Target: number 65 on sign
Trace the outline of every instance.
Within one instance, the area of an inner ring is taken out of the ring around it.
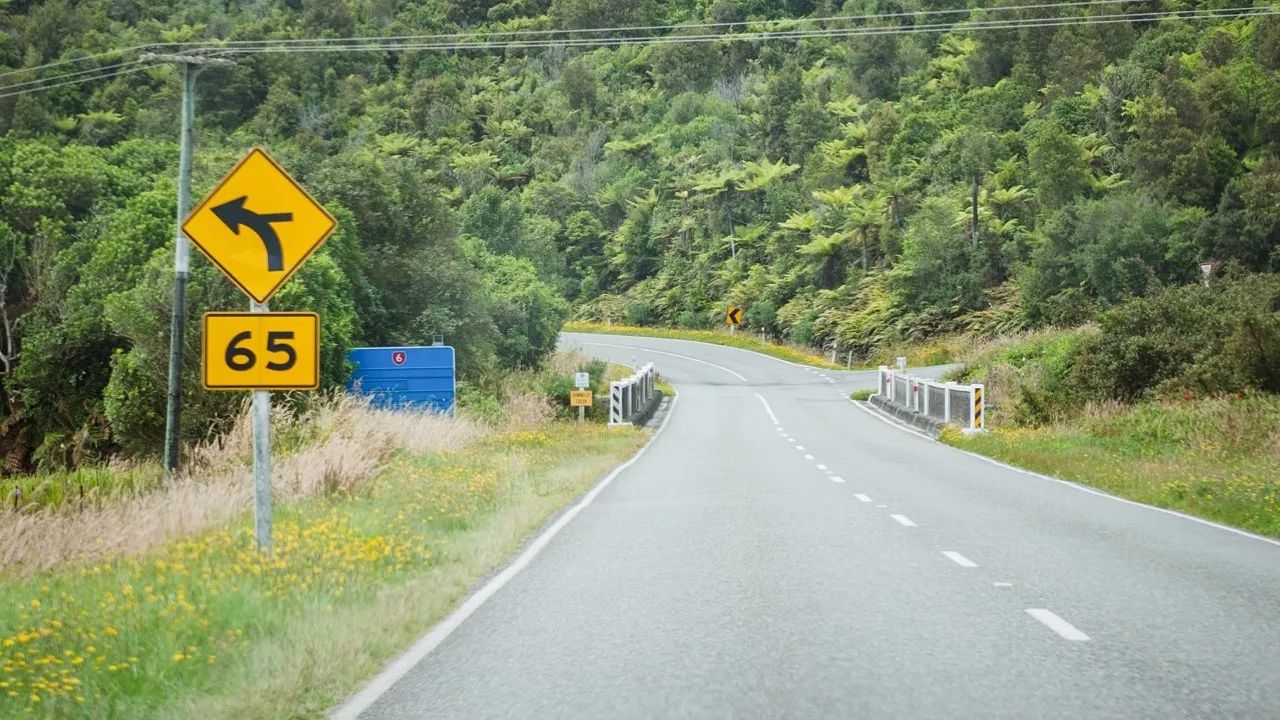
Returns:
[[[319,317],[316,313],[290,312],[258,313],[219,312],[204,314],[202,340],[203,387],[212,390],[300,390],[317,388],[319,383]]]

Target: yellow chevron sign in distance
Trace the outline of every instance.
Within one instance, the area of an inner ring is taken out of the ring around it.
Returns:
[[[743,309],[740,307],[732,305],[728,307],[726,315],[726,324],[730,326],[740,326],[742,323],[742,315]]]

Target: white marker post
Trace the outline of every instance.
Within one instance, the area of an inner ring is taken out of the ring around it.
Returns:
[[[590,385],[590,377],[588,372],[577,372],[575,375],[575,387],[580,390],[587,389]],[[585,406],[578,405],[579,425],[585,425]]]
[[[272,528],[270,450],[270,392],[263,390],[253,390],[252,395],[254,474],[255,486],[255,505],[254,512],[256,541],[259,551],[270,556],[272,541]],[[269,311],[268,305],[250,301],[250,311],[256,313],[264,313]]]

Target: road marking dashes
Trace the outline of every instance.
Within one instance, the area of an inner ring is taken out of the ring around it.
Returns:
[[[822,464],[818,464],[816,467],[820,470],[826,471],[828,469],[826,465]]]
[[[1048,627],[1064,639],[1075,642],[1081,642],[1090,640],[1088,635],[1084,633],[1067,621],[1051,611],[1043,608],[1027,608],[1026,612],[1038,621]]]
[[[803,457],[808,460],[812,460],[811,461],[815,459],[813,455],[809,454],[807,454]]]
[[[916,523],[904,515],[898,514],[891,514],[891,517],[900,524],[905,527],[915,527]]]
[[[958,565],[965,568],[976,568],[977,564],[970,560],[960,553],[953,551],[941,551],[943,555],[954,562]]]
[[[868,496],[864,494],[858,493],[860,494],[855,494],[855,498],[864,503],[869,503],[873,500]]]
[[[838,476],[832,476],[831,479],[833,482],[840,483],[845,483],[844,479]]]
[[[755,393],[757,398],[761,401],[768,415],[775,425],[780,425],[779,421],[768,402],[761,394]]]

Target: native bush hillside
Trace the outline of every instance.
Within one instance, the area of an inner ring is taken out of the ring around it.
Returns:
[[[341,219],[340,231],[279,297],[278,308],[312,308],[324,314],[326,384],[342,381],[342,349],[353,344],[422,343],[439,333],[458,348],[465,376],[480,386],[544,356],[569,308],[582,319],[697,328],[719,323],[725,304],[743,305],[749,327],[801,345],[870,357],[889,345],[963,331],[992,336],[1051,326],[1124,323],[1125,303],[1196,281],[1198,260],[1217,259],[1238,276],[1280,271],[1280,21],[1276,17],[1176,19],[1149,14],[1219,7],[1199,0],[1034,7],[1008,0],[965,13],[940,0],[698,0],[607,3],[590,0],[343,0],[170,3],[156,0],[0,1],[0,73],[150,43],[390,36],[502,32],[662,25],[642,32],[582,33],[528,49],[241,53],[234,69],[209,68],[199,79],[195,187],[202,194],[251,145],[265,145]],[[162,425],[179,87],[173,68],[159,68],[0,98],[0,412],[0,450],[10,471],[41,463],[74,463],[118,450],[154,452]],[[199,437],[231,415],[233,400],[198,391],[195,334],[187,339],[188,437]],[[1199,381],[1228,389],[1251,377],[1249,337],[1223,329],[1230,368],[1195,359]],[[196,258],[189,313],[242,307],[245,301],[202,259]],[[742,32],[876,27],[875,33],[749,42]],[[136,59],[137,52],[57,68],[4,74],[2,85]],[[1111,395],[1134,395],[1175,376],[1138,367]],[[583,38],[646,35],[711,41],[584,46]],[[1036,27],[991,27],[1007,20],[1040,22]],[[937,22],[958,24],[933,33],[915,31]]]

